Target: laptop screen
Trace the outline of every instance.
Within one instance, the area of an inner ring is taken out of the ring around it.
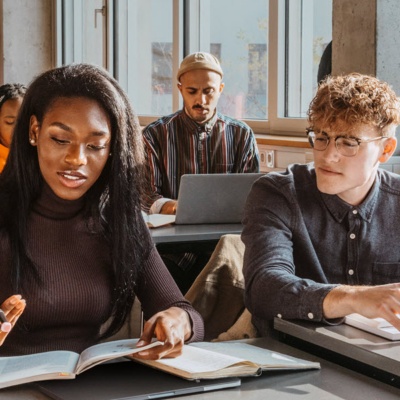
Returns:
[[[178,199],[178,203],[175,224],[213,224],[240,223],[243,215],[244,206],[249,192],[254,181],[264,175],[264,173],[240,173],[236,174],[193,174],[183,175],[181,178]]]

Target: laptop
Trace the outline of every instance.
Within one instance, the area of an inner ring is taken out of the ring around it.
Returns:
[[[237,387],[241,385],[241,380],[237,378],[224,378],[212,380],[190,381],[166,373],[131,361],[124,361],[120,362],[113,362],[99,365],[79,375],[73,380],[52,380],[39,382],[35,384],[38,389],[52,398],[58,400],[75,400],[79,399],[94,400],[160,399],[182,395],[187,395]]]
[[[334,325],[333,326],[320,323],[314,323],[306,321],[291,321],[278,318],[274,318],[274,329],[278,331],[281,340],[291,345],[317,354],[322,357],[330,359],[336,362],[336,360],[345,360],[346,366],[375,377],[379,376],[383,380],[400,388],[400,341],[392,341],[346,324]]]
[[[185,174],[181,178],[178,196],[178,204],[176,214],[175,224],[236,224],[241,223],[244,208],[247,197],[253,183],[266,173],[240,173],[236,174]]]

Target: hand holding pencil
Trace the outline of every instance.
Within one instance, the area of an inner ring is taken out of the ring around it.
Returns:
[[[1,304],[0,311],[0,347],[4,342],[4,341],[11,330],[17,321],[19,317],[23,312],[26,306],[26,300],[22,299],[21,295],[13,295],[7,299]]]
[[[0,309],[0,322],[1,320],[0,330],[3,332],[8,332],[11,330],[12,326],[10,322],[8,322],[7,318],[5,315],[4,311]]]

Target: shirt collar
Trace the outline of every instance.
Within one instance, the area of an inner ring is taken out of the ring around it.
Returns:
[[[321,193],[322,199],[328,209],[337,222],[341,223],[351,210],[357,210],[357,212],[361,218],[368,222],[370,222],[375,209],[378,198],[379,191],[380,187],[380,179],[377,173],[374,183],[365,199],[361,204],[357,206],[353,206],[347,203],[341,199],[336,195],[332,195]]]
[[[211,132],[218,118],[217,111],[218,110],[215,110],[213,116],[207,121],[203,124],[199,124],[191,118],[190,117],[186,112],[185,108],[183,108],[182,113],[182,117],[185,124],[185,125],[189,126],[197,131],[202,132],[206,131],[207,132]]]

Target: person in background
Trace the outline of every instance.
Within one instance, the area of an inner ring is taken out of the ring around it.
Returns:
[[[9,152],[14,127],[22,101],[26,91],[26,86],[18,83],[0,85],[0,172],[2,171],[6,162]]]
[[[324,80],[328,75],[331,75],[332,71],[332,41],[330,41],[324,50],[320,60],[319,67],[318,65],[317,80],[318,84]]]
[[[79,352],[120,330],[131,310],[136,295],[140,301],[146,322],[138,346],[150,343],[154,336],[165,344],[139,353],[137,357],[153,359],[180,355],[184,342],[202,340],[204,328],[202,318],[183,297],[157,252],[141,213],[141,192],[143,184],[144,155],[142,138],[137,118],[119,84],[103,69],[88,64],[74,64],[50,70],[40,75],[31,83],[23,101],[15,129],[9,158],[0,179],[0,306],[14,327],[9,333],[0,333],[0,355],[16,355],[55,350],[68,350]]]
[[[400,176],[379,168],[381,164],[389,160],[396,148],[395,130],[400,123],[400,105],[398,97],[388,84],[374,77],[355,73],[342,76],[328,77],[320,84],[308,112],[308,137],[313,150],[314,162],[307,165],[291,165],[284,173],[273,172],[262,177],[254,184],[247,200],[242,237],[245,247],[244,259],[245,303],[253,317],[253,321],[261,335],[269,334],[273,317],[324,322],[328,324],[341,323],[347,314],[358,313],[369,318],[382,317],[400,330],[400,245]]]
[[[187,174],[236,173],[259,172],[259,156],[255,136],[250,127],[245,123],[221,114],[217,110],[217,105],[224,88],[222,68],[217,58],[211,54],[204,52],[189,54],[181,63],[177,75],[177,85],[184,102],[183,109],[173,114],[161,118],[144,128],[143,132],[148,168],[148,185],[143,202],[144,211],[151,213],[175,214],[181,176]],[[183,293],[189,288],[192,282],[209,258],[209,254],[193,253],[175,255],[162,255]]]

